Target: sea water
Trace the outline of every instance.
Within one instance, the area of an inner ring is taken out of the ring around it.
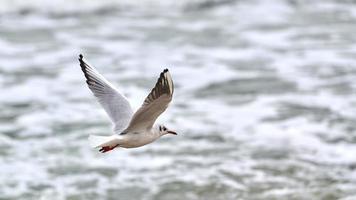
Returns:
[[[0,199],[84,200],[111,199],[174,200],[186,199],[219,200],[341,199],[356,200],[356,2],[349,0],[274,0],[254,0],[250,1],[222,0],[166,1],[162,0],[128,1],[97,1],[33,0],[27,1],[1,0],[0,5]],[[175,84],[173,102],[157,121],[178,132],[178,136],[165,136],[150,145],[135,149],[117,149],[105,155],[90,147],[87,140],[89,134],[112,135],[110,121],[87,87],[77,59],[80,53],[126,96],[135,110],[139,107],[164,68],[169,68]]]

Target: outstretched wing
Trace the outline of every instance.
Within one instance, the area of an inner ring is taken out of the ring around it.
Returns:
[[[86,78],[86,82],[88,86],[111,119],[114,125],[114,131],[119,132],[126,128],[129,123],[133,113],[132,109],[127,99],[123,95],[118,92],[116,88],[109,83],[103,76],[99,74],[95,68],[91,66],[84,60],[82,55],[79,55],[79,59],[81,68]]]
[[[158,116],[165,111],[169,104],[172,99],[174,88],[173,81],[169,72],[166,68],[160,75],[156,84],[144,101],[143,105],[136,112],[132,118],[128,127],[125,131],[136,130],[150,129],[153,125]]]

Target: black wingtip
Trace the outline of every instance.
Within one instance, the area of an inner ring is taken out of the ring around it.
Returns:
[[[82,60],[83,59],[83,55],[81,53],[79,56],[79,60]]]
[[[163,77],[166,72],[167,74],[168,70],[167,68],[163,70],[164,71],[160,73],[160,77]]]

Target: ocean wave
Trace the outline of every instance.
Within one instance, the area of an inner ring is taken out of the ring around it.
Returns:
[[[105,1],[95,0],[79,0],[75,1],[57,0],[50,1],[46,0],[32,0],[28,1],[14,0],[4,0],[0,2],[0,13],[17,13],[24,14],[33,12],[65,14],[66,13],[79,13],[96,12],[100,13],[104,12],[117,11],[128,9],[161,9],[161,11],[168,10],[172,11],[177,9],[192,10],[211,8],[217,6],[224,5],[236,2],[236,0],[182,0],[178,1],[152,0],[146,0],[142,1],[136,0],[109,0]]]

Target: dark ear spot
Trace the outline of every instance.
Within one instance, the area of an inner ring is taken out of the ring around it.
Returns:
[[[159,127],[159,131],[162,131],[162,127],[160,125]]]

